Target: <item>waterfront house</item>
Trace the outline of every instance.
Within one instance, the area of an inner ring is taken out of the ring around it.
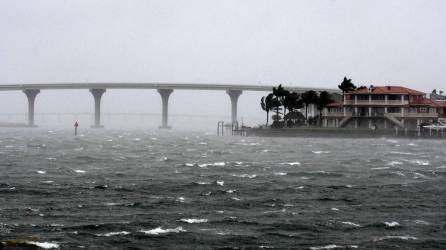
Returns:
[[[344,99],[330,104],[324,109],[323,116],[323,126],[328,127],[363,128],[370,128],[375,126],[379,129],[405,128],[413,130],[423,123],[431,123],[445,117],[445,102],[427,98],[425,93],[415,90],[399,86],[371,86],[369,87],[361,87],[344,95]]]

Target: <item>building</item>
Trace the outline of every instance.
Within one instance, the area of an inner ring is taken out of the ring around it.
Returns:
[[[421,124],[435,122],[440,118],[444,118],[446,113],[446,107],[445,102],[427,98],[425,93],[415,90],[398,86],[372,86],[368,87],[361,87],[344,95],[344,99],[330,104],[324,110],[323,115],[324,127],[331,127],[362,128],[370,128],[375,125],[378,128],[390,129],[396,127],[400,128],[415,129]]]

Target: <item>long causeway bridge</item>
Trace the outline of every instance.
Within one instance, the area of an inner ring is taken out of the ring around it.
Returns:
[[[28,100],[28,126],[32,127],[36,126],[34,122],[34,113],[35,99],[38,94],[42,90],[73,89],[86,89],[90,91],[93,96],[95,105],[94,110],[94,128],[99,128],[103,127],[100,122],[101,114],[101,98],[107,89],[156,89],[161,96],[162,104],[162,124],[159,128],[169,128],[168,123],[168,104],[169,98],[174,90],[207,90],[226,91],[230,98],[231,102],[231,114],[232,122],[237,121],[237,104],[239,96],[245,91],[271,91],[274,85],[247,85],[225,84],[211,84],[189,83],[38,83],[36,84],[0,84],[0,91],[23,91]],[[331,93],[339,93],[337,89],[302,87],[284,86],[286,89],[300,93],[310,90],[319,91],[327,91]]]

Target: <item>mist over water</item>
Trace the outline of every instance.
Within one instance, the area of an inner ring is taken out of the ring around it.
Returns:
[[[32,242],[46,248],[74,249],[81,247],[88,249],[142,249],[153,248],[180,249],[234,247],[278,249],[289,248],[318,249],[416,249],[424,247],[428,249],[444,249],[446,245],[445,221],[446,197],[446,162],[444,142],[440,140],[410,140],[379,138],[373,139],[218,137],[213,132],[186,132],[154,130],[81,130],[79,136],[74,137],[72,130],[49,130],[41,128],[28,130],[1,128],[0,134],[0,239],[26,239],[34,235]]]

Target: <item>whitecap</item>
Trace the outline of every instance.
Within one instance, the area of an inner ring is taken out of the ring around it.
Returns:
[[[398,143],[398,141],[390,139],[388,139],[385,141],[392,143]]]
[[[390,222],[384,222],[384,224],[388,227],[396,227],[401,225],[397,222],[395,221],[394,221]]]
[[[298,189],[304,189],[304,186],[300,186],[298,187],[296,188]]]
[[[413,153],[409,152],[404,152],[394,151],[389,152],[392,154],[407,155],[413,155]]]
[[[418,165],[423,166],[431,165],[430,164],[430,162],[426,160],[422,160],[414,159],[416,160],[412,160],[411,162]]]
[[[391,173],[401,176],[405,176],[405,174],[400,171],[395,171],[397,172],[391,172]]]
[[[236,190],[227,190],[226,193],[232,193],[236,192]]]
[[[25,243],[31,244],[37,246],[41,248],[48,249],[59,248],[59,245],[57,243],[51,242],[40,242],[32,241],[28,241]]]
[[[275,172],[274,175],[280,176],[284,176],[288,174],[284,172]]]
[[[388,169],[391,167],[374,167],[376,168],[371,168],[371,170],[379,170]]]
[[[392,161],[390,162],[389,162],[385,165],[391,166],[400,165],[404,164],[402,162],[398,161]]]
[[[417,179],[423,178],[421,179],[428,179],[428,177],[422,174],[418,173],[415,172],[414,175],[415,176],[412,178]]]
[[[74,172],[79,173],[86,173],[86,171],[84,170],[74,170]]]
[[[409,236],[395,236],[391,235],[393,236],[386,236],[378,238],[377,240],[395,239],[408,240],[417,240],[417,237]]]
[[[203,163],[205,164],[198,164],[198,167],[202,168],[206,168],[209,164]]]
[[[201,142],[197,144],[201,145],[207,145],[207,143],[205,142]]]
[[[120,205],[120,203],[108,202],[110,203],[106,203],[103,205],[110,206],[115,206]]]
[[[37,173],[40,174],[46,174],[46,171],[40,170],[38,170]]]
[[[57,159],[53,157],[49,157],[45,159],[48,159],[46,160],[53,161]]]
[[[310,178],[303,176],[301,177],[300,178],[300,179],[307,180]]]
[[[179,227],[171,229],[162,229],[161,227],[157,227],[157,228],[149,230],[142,230],[138,231],[146,234],[155,235],[156,235],[168,233],[176,233],[185,232],[187,231],[182,228],[183,227]]]
[[[141,138],[134,138],[134,141],[141,141]]]
[[[208,182],[196,182],[196,184],[201,185],[208,185],[212,183]]]
[[[347,225],[353,226],[356,227],[360,227],[360,225],[352,222],[346,221],[345,222],[343,221],[340,223]]]
[[[241,199],[237,197],[231,197],[231,199],[238,201],[242,200]]]
[[[244,163],[240,161],[236,161],[238,162],[233,162],[237,165],[242,165]]]
[[[185,200],[185,198],[183,197],[179,197],[178,196],[177,201],[182,202],[186,201]]]
[[[336,244],[331,244],[329,245],[317,247],[310,247],[311,250],[315,250],[330,249],[343,248],[343,246],[335,245]]]
[[[334,207],[330,209],[333,211],[339,211],[339,209]]]
[[[238,174],[234,174],[231,176],[242,178],[249,178],[251,179],[256,177],[258,175],[254,174],[250,174],[252,175],[246,174],[242,174],[236,175]]]
[[[407,145],[412,146],[418,146],[418,145],[414,143],[410,143]]]
[[[311,151],[312,153],[317,154],[327,154],[332,152],[329,151]]]
[[[54,183],[54,181],[48,180],[46,181],[41,181],[41,183],[50,184],[50,183]]]
[[[103,234],[97,234],[95,235],[101,237],[101,236],[105,237],[109,237],[117,235],[127,235],[131,233],[127,231],[122,231],[120,232],[111,232]]]
[[[185,163],[185,166],[190,167],[192,167],[196,164],[192,163]]]
[[[302,164],[299,162],[288,162],[286,163],[280,163],[283,164],[293,166],[298,166]]]
[[[204,223],[208,222],[208,219],[203,219],[192,218],[188,219],[180,219],[181,222],[190,223],[188,224],[199,223]]]
[[[415,220],[414,222],[417,224],[426,225],[428,225],[431,224],[423,220]]]
[[[211,165],[215,166],[225,166],[225,162],[216,162]]]
[[[224,185],[224,181],[216,181],[216,184],[222,186]]]

